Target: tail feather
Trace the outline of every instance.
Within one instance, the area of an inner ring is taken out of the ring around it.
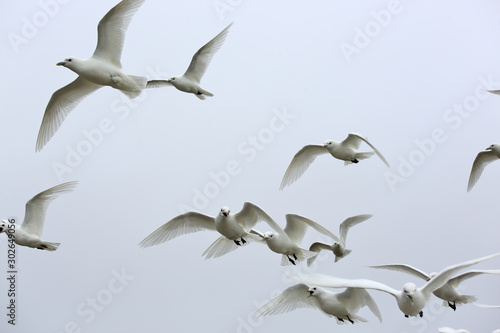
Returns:
[[[121,93],[122,92],[130,98],[132,99],[137,97],[138,96],[142,93],[142,90],[146,88],[148,82],[146,77],[138,76],[128,75],[129,80],[128,84],[130,88],[131,89],[124,90],[120,89]]]
[[[54,251],[59,247],[60,243],[48,242],[41,242],[40,245],[40,247],[36,247],[41,250]]]
[[[237,245],[234,241],[229,239],[224,236],[221,236],[208,247],[202,255],[207,259],[220,257],[241,247]],[[249,234],[243,237],[247,243],[249,242],[256,241],[260,240],[260,236]]]

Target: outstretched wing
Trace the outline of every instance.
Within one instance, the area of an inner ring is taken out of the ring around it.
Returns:
[[[303,175],[303,174],[318,155],[325,154],[329,152],[324,146],[320,145],[306,145],[296,153],[287,169],[283,178],[280,186],[280,190],[290,185]]]
[[[448,282],[453,288],[457,288],[463,281],[476,276],[478,275],[487,274],[494,274],[498,275],[500,274],[500,270],[472,270],[465,273],[459,275],[448,280]]]
[[[491,151],[481,151],[476,157],[473,163],[467,187],[467,191],[470,191],[478,181],[486,166],[492,162],[498,160],[498,157]]]
[[[354,149],[359,149],[359,148],[361,141],[365,142],[366,144],[370,146],[383,162],[389,167],[389,163],[387,161],[383,156],[368,140],[368,139],[363,136],[359,134],[353,133],[349,133],[348,136],[342,143],[346,144],[350,146]]]
[[[323,250],[333,251],[333,249],[332,245],[327,244],[320,242],[315,242],[311,244],[309,248],[309,251],[313,252],[317,252],[319,254],[320,251]],[[317,255],[307,259],[307,265],[310,266],[311,266],[314,261],[316,260],[317,256]]]
[[[125,37],[125,34],[133,16],[138,10],[145,0],[123,0],[112,8],[101,20],[98,25],[98,42],[93,56],[109,62],[121,69],[121,55]]]
[[[299,215],[293,214],[286,214],[286,220],[287,222],[284,231],[293,242],[298,245],[300,244],[309,226],[313,228],[319,232],[337,241],[338,241],[338,237],[325,228],[319,224],[305,217]]]
[[[77,79],[53,93],[46,108],[39,131],[36,144],[36,151],[40,151],[53,136],[69,113],[87,96],[98,89],[102,87],[102,86],[93,83],[79,76]]]
[[[421,288],[422,292],[427,293],[431,293],[442,286],[454,275],[459,271],[483,261],[493,258],[500,255],[500,252],[491,255],[471,260],[461,263],[447,267],[438,273],[429,281]]]
[[[227,27],[211,40],[197,51],[192,58],[192,60],[188,68],[184,74],[184,76],[189,78],[199,84],[214,54],[219,50],[223,43],[228,33],[229,29],[233,23],[230,23]]]
[[[159,244],[167,241],[184,234],[197,232],[204,230],[216,230],[214,218],[197,212],[187,212],[172,219],[160,227],[144,239],[139,244],[140,247],[147,247]]]
[[[159,88],[169,86],[173,86],[172,83],[167,80],[149,80],[146,85],[146,89],[155,88]]]
[[[370,214],[362,214],[364,215],[359,215],[350,217],[345,220],[341,223],[339,228],[340,236],[340,241],[345,247],[346,241],[346,237],[349,229],[354,226],[372,217],[374,215]]]
[[[279,233],[286,236],[286,235],[282,229],[266,212],[256,205],[250,202],[245,202],[243,207],[241,211],[235,214],[235,218],[238,223],[248,232],[260,221],[266,222],[270,227]]]
[[[25,213],[25,217],[21,226],[22,229],[30,234],[41,237],[47,208],[50,203],[61,194],[72,191],[77,186],[78,182],[76,181],[70,181],[50,188],[36,195],[26,203]]]
[[[257,317],[284,313],[292,311],[298,308],[306,308],[306,307],[319,309],[318,300],[314,297],[308,297],[310,293],[307,293],[309,286],[305,284],[299,283],[286,289],[279,295],[267,303],[255,312],[251,317]]]
[[[396,297],[400,292],[384,284],[375,281],[364,279],[346,279],[334,277],[322,274],[314,273],[294,273],[284,272],[288,277],[297,281],[308,285],[312,285],[325,287],[336,288],[357,288],[372,289],[382,291],[390,294]]]
[[[431,277],[427,273],[412,266],[404,264],[388,264],[386,265],[378,265],[370,266],[368,267],[379,269],[385,269],[397,271],[402,272],[418,277],[427,281],[429,281]]]

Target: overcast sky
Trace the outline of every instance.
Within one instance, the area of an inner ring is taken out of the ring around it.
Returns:
[[[49,207],[42,239],[62,243],[55,253],[17,247],[16,327],[7,324],[8,280],[0,278],[0,332],[275,332],[286,328],[290,332],[436,332],[441,325],[484,333],[500,328],[500,310],[461,306],[455,311],[441,306],[442,300],[432,297],[421,318],[405,318],[391,295],[370,290],[381,311],[383,324],[365,308],[358,313],[369,322],[337,327],[336,321],[311,308],[259,319],[248,318],[260,305],[292,284],[282,273],[307,269],[305,262],[295,267],[280,267],[281,256],[254,242],[221,258],[206,260],[200,255],[219,235],[209,231],[186,235],[144,250],[136,245],[163,223],[189,209],[213,216],[225,205],[237,213],[246,201],[256,203],[284,227],[286,213],[303,215],[338,233],[338,225],[349,215],[374,214],[372,218],[350,230],[346,243],[354,252],[336,264],[332,254],[323,253],[310,270],[345,278],[369,278],[399,289],[406,282],[424,283],[403,273],[369,269],[370,264],[407,263],[428,272],[499,251],[498,195],[500,163],[489,165],[470,194],[465,191],[472,163],[477,153],[500,139],[500,96],[485,93],[485,89],[500,89],[499,3],[495,1],[257,1],[223,0],[172,1],[146,0],[129,25],[121,60],[125,73],[161,78],[184,73],[195,51],[234,21],[224,45],[213,59],[201,83],[214,97],[203,101],[173,88],[148,90],[133,101],[109,86],[94,93],[76,107],[41,152],[35,153],[35,143],[44,110],[53,92],[75,79],[76,74],[55,64],[67,57],[87,58],[95,51],[97,23],[118,1],[31,0],[1,2],[2,110],[0,120],[2,190],[0,200],[1,218],[16,217],[22,221],[26,201],[41,191],[66,181],[79,180],[78,188],[57,198]],[[388,168],[376,156],[349,167],[329,156],[320,156],[297,182],[279,192],[280,181],[294,154],[306,144],[320,144],[328,139],[343,140],[350,131],[364,134],[381,151],[392,167]],[[480,276],[462,283],[460,291],[477,296],[481,304],[500,304],[500,276]],[[0,235],[0,276],[7,276],[7,237]],[[310,230],[301,245],[306,248],[314,241],[328,239]],[[485,269],[500,269],[500,258],[474,266]],[[265,223],[255,228],[267,232]]]

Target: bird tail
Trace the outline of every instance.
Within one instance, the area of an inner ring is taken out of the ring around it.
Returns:
[[[461,295],[456,299],[454,301],[455,305],[459,305],[464,304],[473,303],[477,301],[477,297],[476,297],[472,295]],[[443,306],[447,307],[448,305],[448,301],[444,300],[446,301],[443,301]]]
[[[137,97],[138,96],[142,93],[142,90],[146,88],[148,82],[146,77],[138,76],[128,75],[129,80],[128,84],[129,88],[125,90],[123,89],[119,89],[126,95],[132,99]]]
[[[207,98],[204,96],[213,97],[213,94],[203,89],[199,88],[199,92],[202,94],[196,94],[197,97],[202,100],[203,100]]]
[[[60,243],[48,242],[41,242],[40,244],[40,248],[39,246],[38,249],[51,251],[55,251],[59,247]]]
[[[312,251],[307,250],[299,248],[295,253],[297,257],[296,263],[297,262],[299,262],[314,257],[318,255],[318,252]],[[283,266],[292,265],[291,261],[289,260],[289,256],[285,255],[282,255],[281,265]]]

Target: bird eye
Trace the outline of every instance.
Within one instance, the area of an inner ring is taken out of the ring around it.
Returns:
[[[70,62],[73,60],[70,58],[67,60]]]

